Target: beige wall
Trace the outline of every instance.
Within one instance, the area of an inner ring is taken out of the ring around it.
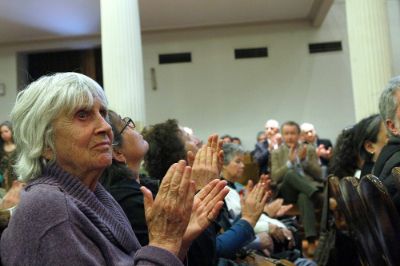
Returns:
[[[228,133],[241,137],[247,149],[252,149],[257,131],[262,130],[265,122],[268,118],[275,118],[282,122],[291,119],[300,122],[309,122],[314,123],[320,136],[330,138],[334,141],[338,133],[342,128],[355,122],[347,40],[345,8],[343,2],[334,4],[322,26],[317,29],[303,23],[291,23],[268,25],[207,29],[158,33],[146,33],[142,36],[144,64],[147,120],[147,124],[164,121],[168,118],[177,118],[182,124],[193,128],[196,134],[203,139],[212,132],[223,134]],[[20,44],[16,46],[0,47],[0,82],[5,82],[7,87],[6,97],[0,97],[0,121],[7,119],[15,98],[17,83],[17,52],[24,51],[92,47],[99,44],[101,38],[95,37],[89,38]],[[233,60],[233,49],[238,48],[265,46],[269,48],[269,57],[264,59]],[[309,55],[307,43],[340,40],[343,45],[343,51],[323,54]],[[399,45],[399,1],[389,0],[389,8],[390,22],[396,24],[391,27],[392,44],[394,56],[398,53],[396,49]],[[183,52],[192,52],[192,63],[186,64],[158,65],[158,53]],[[156,70],[158,89],[153,92],[150,81],[150,70],[153,66]],[[394,74],[400,71],[400,60],[394,57]]]
[[[222,134],[228,133],[241,138],[248,149],[253,148],[256,133],[263,128],[265,121],[270,118],[274,118],[282,122],[288,120],[314,123],[320,135],[334,140],[338,132],[344,127],[354,122],[354,114],[348,53],[344,6],[340,4],[333,7],[321,28],[314,28],[304,23],[291,23],[262,26],[256,26],[149,34],[143,35],[144,49],[144,64],[146,95],[147,119],[150,124],[162,121],[168,118],[178,118],[181,124],[192,127],[203,140],[209,133],[216,132]],[[268,45],[270,56],[267,58],[234,60],[233,55],[234,48],[256,47]],[[333,41],[342,40],[343,52],[309,55],[308,50],[308,43],[313,42]],[[158,53],[192,52],[192,63],[164,65],[158,65]],[[150,79],[150,70],[153,66],[156,71],[158,90],[152,91]]]
[[[5,96],[0,96],[0,123],[5,120],[9,120],[9,110],[11,110],[16,97],[17,79],[17,71],[16,58],[14,53],[6,52],[0,52],[0,83],[4,83],[6,87],[6,92]]]

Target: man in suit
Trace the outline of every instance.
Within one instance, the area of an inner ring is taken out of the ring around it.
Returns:
[[[315,249],[315,241],[317,237],[315,210],[314,204],[317,203],[319,190],[322,190],[323,185],[321,181],[321,169],[315,149],[313,145],[304,143],[299,143],[300,137],[300,128],[298,124],[292,121],[288,121],[282,125],[281,130],[284,142],[278,149],[272,152],[271,176],[272,184],[276,186],[280,195],[287,203],[296,203],[300,210],[301,219],[304,227],[305,235],[309,243],[309,248],[311,255]]]
[[[270,170],[270,155],[271,151],[278,148],[281,143],[280,139],[279,126],[279,122],[273,119],[271,119],[266,122],[265,126],[264,137],[256,142],[255,149],[251,153],[253,160],[258,163],[260,174],[269,174]]]
[[[330,140],[328,139],[323,139],[319,138],[313,124],[308,123],[304,123],[300,126],[301,130],[301,140],[305,143],[311,144],[315,147],[317,154],[319,158],[319,162],[321,166],[322,172],[322,178],[325,179],[327,175],[328,168],[330,159],[332,156],[332,144]]]
[[[392,168],[400,166],[400,88],[400,76],[397,76],[389,81],[389,83],[386,88],[382,91],[379,102],[379,110],[388,132],[389,140],[386,146],[384,146],[376,162],[372,173],[381,180],[386,187],[398,211],[400,212],[400,195],[398,189],[397,189],[395,180],[392,174]]]

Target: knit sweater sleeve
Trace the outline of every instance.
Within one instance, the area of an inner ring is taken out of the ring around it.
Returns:
[[[77,230],[77,228],[69,222],[65,221],[51,228],[51,230],[47,231],[39,241],[38,249],[35,255],[34,261],[31,261],[31,265],[103,265],[107,265],[107,262],[103,256],[99,247],[96,246],[81,230]]]

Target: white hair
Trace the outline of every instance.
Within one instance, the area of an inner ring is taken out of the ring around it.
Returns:
[[[311,131],[314,133],[316,132],[314,127],[313,124],[309,123],[302,123],[300,127],[302,132],[306,132]]]
[[[38,177],[42,173],[43,167],[46,163],[42,156],[45,149],[51,149],[55,155],[55,150],[53,128],[53,122],[60,114],[71,115],[77,110],[83,108],[90,108],[94,103],[96,97],[104,106],[108,105],[104,91],[98,83],[83,74],[69,72],[67,73],[59,73],[52,75],[42,77],[29,85],[22,91],[18,94],[16,103],[11,113],[11,117],[14,127],[14,138],[18,152],[18,158],[15,168],[20,180],[25,181]],[[56,158],[53,158],[51,162],[54,162]]]
[[[271,119],[269,120],[265,123],[265,128],[278,128],[279,130],[279,122],[277,120]]]

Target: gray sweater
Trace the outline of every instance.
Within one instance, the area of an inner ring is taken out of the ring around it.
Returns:
[[[101,185],[97,184],[95,191],[91,191],[75,177],[70,175],[57,166],[51,166],[46,169],[42,176],[30,182],[22,192],[19,206],[10,221],[8,228],[2,233],[0,245],[2,265],[182,265],[181,261],[171,253],[165,250],[150,246],[141,247],[135,236],[123,211],[115,201]]]

